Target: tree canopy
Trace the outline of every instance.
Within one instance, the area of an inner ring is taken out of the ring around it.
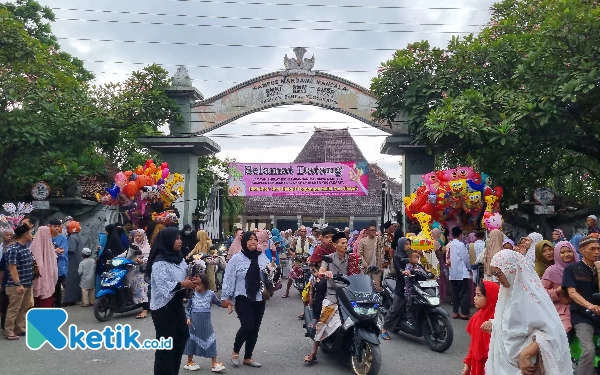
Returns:
[[[574,202],[595,201],[600,184],[600,49],[600,10],[596,2],[583,0],[505,0],[492,6],[490,23],[478,34],[460,38],[454,36],[445,49],[432,48],[427,41],[418,42],[396,52],[390,60],[383,63],[371,86],[373,93],[379,97],[379,106],[374,116],[380,119],[394,120],[399,115],[405,116],[416,142],[429,146],[442,166],[457,166],[463,163],[474,165],[494,178],[494,184],[504,185],[507,194],[505,201],[511,203],[530,198],[531,190],[541,185],[549,185]]]
[[[32,0],[19,0],[12,3],[0,3],[0,140],[0,174],[3,180],[0,186],[0,198],[11,199],[27,195],[27,189],[38,180],[45,180],[54,188],[59,190],[75,178],[104,173],[107,161],[119,168],[128,168],[136,165],[149,156],[149,152],[136,142],[135,137],[156,133],[159,127],[170,121],[180,121],[177,105],[167,97],[163,89],[169,85],[168,73],[155,64],[133,73],[124,82],[93,86],[94,75],[85,69],[81,61],[62,51],[51,31],[49,22],[55,20],[52,11]]]

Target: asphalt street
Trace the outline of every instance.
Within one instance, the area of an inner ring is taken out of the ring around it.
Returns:
[[[212,318],[217,340],[219,359],[226,367],[226,374],[282,374],[289,375],[312,374],[349,374],[351,370],[348,364],[333,356],[319,352],[319,363],[308,366],[303,363],[303,358],[311,349],[312,341],[304,336],[302,322],[296,319],[303,307],[298,291],[292,290],[288,299],[281,299],[281,290],[268,302],[254,358],[264,365],[260,370],[243,366],[235,369],[229,361],[235,333],[240,325],[235,314],[228,315],[225,309],[213,307]],[[27,374],[58,374],[75,375],[84,374],[146,375],[152,373],[154,351],[69,350],[57,351],[46,345],[38,351],[28,350],[24,337],[17,341],[0,340],[0,375]],[[429,350],[423,340],[403,335],[392,334],[392,341],[382,341],[382,365],[380,374],[423,375],[446,375],[460,372],[470,339],[465,331],[466,321],[451,320],[454,327],[454,343],[448,351],[440,354]],[[63,328],[65,333],[69,324],[76,324],[79,329],[103,329],[108,323],[99,323],[94,317],[92,308],[66,307],[70,318]],[[135,320],[135,312],[127,315],[116,315],[107,325],[128,324],[140,331],[142,339],[154,338],[154,328],[150,317],[144,320]],[[201,369],[198,373],[210,373],[210,360],[198,358]],[[182,368],[181,375],[189,372]]]

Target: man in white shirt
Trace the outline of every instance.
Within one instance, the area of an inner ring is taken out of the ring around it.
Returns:
[[[485,231],[476,231],[475,234],[476,241],[473,245],[475,255],[476,263],[478,263],[477,259],[479,259],[485,251]],[[483,275],[479,275],[478,267],[472,267],[473,271],[473,281],[478,281],[480,276],[483,277]]]
[[[469,314],[470,306],[469,302],[470,290],[470,284],[472,277],[472,272],[470,268],[470,260],[467,248],[462,241],[462,229],[459,227],[453,227],[452,232],[453,239],[449,245],[450,259],[449,280],[451,281],[452,291],[453,318],[467,320],[470,318]]]

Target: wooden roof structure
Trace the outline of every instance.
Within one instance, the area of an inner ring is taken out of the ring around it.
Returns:
[[[389,178],[381,168],[375,164],[369,164],[368,196],[333,196],[325,198],[325,211],[327,216],[342,216],[377,217],[381,215],[381,196],[382,182],[387,180],[387,186],[393,198],[393,207],[389,207],[389,211],[397,211],[401,209],[402,193],[401,184]],[[347,129],[325,129],[315,128],[315,131],[293,163],[313,163],[358,161],[366,159]],[[323,212],[323,197],[295,196],[291,197],[245,197],[245,216],[255,216],[274,215],[278,216],[309,215],[321,216]]]

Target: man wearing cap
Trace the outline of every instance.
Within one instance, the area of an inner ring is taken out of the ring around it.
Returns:
[[[598,277],[598,273],[594,263],[598,260],[600,252],[600,244],[597,239],[591,236],[586,236],[579,242],[579,249],[582,256],[581,261],[567,266],[564,271],[562,285],[562,290],[566,289],[571,300],[570,307],[572,324],[575,329],[575,333],[580,341],[582,349],[582,354],[578,366],[577,374],[593,374],[595,363],[595,346],[593,341],[594,331],[594,323],[592,318],[586,315],[586,309],[600,316],[600,307],[597,301],[592,301],[593,294],[599,292]]]
[[[58,278],[54,295],[54,307],[58,308],[62,306],[62,287],[64,286],[68,268],[68,238],[62,234],[62,222],[57,218],[49,220],[49,226],[53,243],[57,256]]]
[[[586,221],[588,228],[588,236],[592,235],[597,238],[600,234],[600,229],[597,224],[598,223],[598,219],[596,215],[591,215],[589,216],[588,216]]]

